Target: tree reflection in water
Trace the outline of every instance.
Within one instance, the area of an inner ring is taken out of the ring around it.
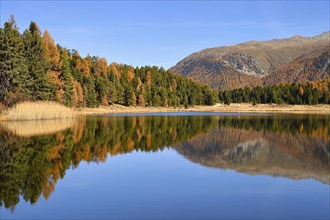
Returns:
[[[105,117],[91,117],[62,121],[24,122],[10,122],[0,124],[0,204],[7,208],[14,207],[20,202],[20,196],[27,202],[36,203],[41,194],[46,200],[54,190],[56,183],[60,178],[64,178],[66,170],[72,167],[76,169],[81,161],[93,162],[97,163],[105,161],[109,154],[113,156],[128,153],[135,151],[154,152],[161,151],[165,148],[173,148],[186,158],[201,165],[224,169],[230,169],[254,175],[261,174],[287,177],[293,179],[302,179],[311,178],[329,185],[330,151],[330,124],[329,116],[278,115],[272,116],[201,116],[127,116]]]

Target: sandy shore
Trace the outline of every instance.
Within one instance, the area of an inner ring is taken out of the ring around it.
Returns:
[[[259,113],[283,113],[306,114],[330,114],[330,105],[294,105],[280,104],[282,105],[274,104],[259,104],[255,106],[251,104],[247,103],[241,104],[230,104],[232,105],[217,104],[213,106],[200,106],[190,107],[187,109],[181,107],[178,108],[168,107],[129,107],[118,105],[110,106],[101,106],[98,108],[88,108],[78,109],[74,111],[74,115],[86,115],[109,114],[132,113],[144,113],[167,112],[179,112],[177,111],[186,112],[226,112]]]

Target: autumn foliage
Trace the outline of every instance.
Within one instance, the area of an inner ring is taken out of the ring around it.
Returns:
[[[11,106],[18,102],[42,100],[55,101],[70,107],[96,107],[100,105],[110,105],[116,103],[128,106],[174,106],[203,105],[213,105],[217,100],[217,93],[209,87],[193,81],[184,77],[175,75],[162,68],[154,66],[136,67],[115,63],[108,63],[106,59],[96,56],[81,57],[77,50],[69,50],[56,43],[47,30],[42,33],[35,22],[31,22],[30,27],[21,34],[18,30],[13,16],[0,31],[0,69],[2,68],[0,77],[4,80],[0,81],[0,102],[7,106]]]

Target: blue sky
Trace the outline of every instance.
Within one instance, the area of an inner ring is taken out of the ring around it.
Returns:
[[[310,36],[316,35],[329,30],[329,1],[179,1],[70,1],[29,1],[1,0],[1,27],[11,14],[14,14],[21,32],[28,27],[31,19],[37,22],[42,31],[48,29],[56,42],[69,49],[77,49],[82,56],[89,54],[104,57],[110,62],[116,62],[128,64],[135,66],[156,65],[168,68],[174,65],[182,59],[192,53],[207,48],[235,44],[251,40],[264,40],[288,37],[295,35]]]

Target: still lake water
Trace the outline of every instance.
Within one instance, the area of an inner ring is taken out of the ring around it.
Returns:
[[[252,115],[209,113],[165,113],[144,115],[123,115],[81,118],[73,120],[0,123],[0,219],[174,219],[329,219],[330,149],[330,116],[314,115]]]

